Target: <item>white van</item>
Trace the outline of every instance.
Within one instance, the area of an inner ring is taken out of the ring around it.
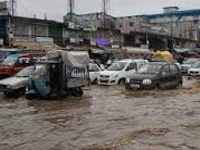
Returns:
[[[107,70],[101,72],[99,77],[98,80],[98,84],[101,85],[111,85],[124,84],[126,78],[130,78],[137,70],[145,64],[149,62],[148,61],[143,59],[124,59],[126,60],[117,61],[112,64]]]

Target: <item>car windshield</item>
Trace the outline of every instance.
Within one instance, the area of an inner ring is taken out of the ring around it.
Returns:
[[[122,71],[125,67],[127,64],[127,62],[117,62],[113,63],[110,67],[109,66],[107,70],[110,71]]]
[[[159,74],[159,73],[161,69],[161,65],[155,64],[147,64],[145,65],[138,70],[138,73],[143,74]]]
[[[34,72],[34,68],[32,65],[31,67],[27,67],[18,73],[17,74],[16,76],[19,77],[30,77],[30,75]]]
[[[18,60],[18,55],[11,55],[7,57],[2,63],[2,65],[9,66],[11,66],[15,64]]]
[[[182,63],[185,64],[191,65],[197,62],[199,60],[195,59],[189,59],[185,61]]]
[[[199,61],[193,65],[192,68],[200,68],[200,61]]]
[[[28,78],[32,75],[36,74],[40,74],[43,70],[44,66],[43,68],[43,65],[36,65],[38,66],[33,66],[27,67],[18,73],[17,74],[16,76],[19,77],[28,77]]]

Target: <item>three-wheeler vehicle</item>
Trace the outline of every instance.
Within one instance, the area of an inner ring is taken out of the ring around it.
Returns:
[[[87,52],[73,51],[66,51],[58,50],[60,51],[56,51],[48,52],[45,60],[39,62],[35,65],[43,65],[43,70],[39,73],[36,74],[38,75],[33,75],[33,78],[31,78],[29,85],[26,90],[25,97],[30,100],[33,99],[37,98],[42,99],[48,99],[66,96],[71,96],[80,97],[84,94],[83,93],[82,87],[89,86],[90,82],[89,75],[89,55]]]

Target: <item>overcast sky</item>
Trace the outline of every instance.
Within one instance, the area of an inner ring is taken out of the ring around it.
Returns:
[[[190,9],[200,9],[200,0],[109,0],[109,6],[110,14],[115,16],[119,16],[145,14],[158,13],[162,12],[162,8],[166,6],[178,6],[181,10]],[[23,16],[27,16],[32,17],[35,13],[38,19],[39,18],[44,18],[44,14],[46,13],[49,20],[50,19],[61,21],[63,16],[68,10],[67,1],[69,0],[16,0],[17,2],[17,11],[18,15]],[[78,14],[94,12],[100,12],[102,9],[102,0],[75,0],[75,10]]]

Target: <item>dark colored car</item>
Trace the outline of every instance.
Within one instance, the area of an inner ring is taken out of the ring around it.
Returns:
[[[182,85],[182,75],[180,70],[176,64],[172,64],[161,62],[152,62],[143,66],[138,72],[134,74],[132,78],[128,78],[126,79],[126,83],[125,85],[126,89],[153,89],[157,88],[162,89],[169,89],[177,87],[180,85]]]

